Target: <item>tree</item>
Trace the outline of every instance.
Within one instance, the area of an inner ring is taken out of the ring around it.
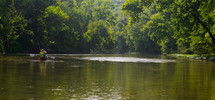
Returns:
[[[114,24],[115,17],[113,15],[112,11],[114,8],[114,3],[113,5],[112,1],[106,0],[84,0],[82,3],[81,9],[84,11],[85,11],[86,14],[89,21],[92,20],[90,21],[106,20],[110,23],[113,24]]]
[[[208,43],[213,43],[213,48],[215,44],[214,33],[213,34],[214,21],[214,15],[213,11],[215,10],[215,2],[212,0],[161,0],[153,0],[155,1],[149,0],[127,0],[124,4],[122,9],[128,11],[130,16],[131,16],[131,22],[134,21],[138,21],[138,18],[141,12],[148,7],[152,8],[156,6],[157,11],[164,14],[165,18],[167,18],[172,21],[171,26],[175,29],[174,32],[175,38],[177,39],[177,43],[181,44],[180,43],[181,40],[182,42],[183,43],[189,43],[194,42],[194,38],[199,36],[204,38],[206,38],[201,40],[209,42],[205,42]],[[208,40],[206,36],[207,33],[210,38],[211,38],[211,41],[208,41]]]
[[[115,25],[113,30],[115,34],[114,35],[114,39],[116,47],[116,52],[121,53],[125,53],[129,51],[128,46],[126,44],[125,34],[123,34],[123,31],[126,29],[124,29],[128,24],[128,18],[123,16],[122,12],[117,12],[116,11],[117,15],[115,13],[116,19],[117,17],[116,21],[116,25]]]
[[[0,35],[1,43],[0,41],[2,47],[0,47],[1,48],[3,52],[10,53],[12,51],[11,42],[15,40],[25,31],[25,27],[27,26],[27,20],[24,19],[24,17],[22,17],[22,14],[17,12],[15,7],[14,6],[14,0],[5,0],[7,1],[3,1],[1,7],[1,13],[2,19],[1,17],[0,21],[2,24],[1,23]]]
[[[21,12],[23,16],[27,21],[28,25],[27,25],[26,29],[32,31],[32,33],[35,35],[31,36],[28,36],[24,35],[19,41],[24,45],[23,42],[24,39],[26,41],[25,45],[29,45],[27,46],[23,46],[29,49],[30,48],[31,48],[30,52],[39,52],[40,45],[42,48],[40,42],[43,41],[43,31],[42,31],[44,27],[40,25],[42,24],[41,23],[38,19],[42,17],[44,13],[46,8],[49,6],[54,5],[54,6],[57,5],[57,1],[60,1],[58,0],[15,0],[15,6],[19,12]]]
[[[63,41],[64,33],[66,33],[67,30],[68,32],[68,26],[66,24],[67,19],[68,21],[69,16],[65,13],[63,12],[65,11],[61,10],[60,6],[51,6],[47,7],[44,13],[41,17],[38,18],[38,21],[41,23],[42,29],[40,29],[40,34],[42,34],[42,36],[40,38],[40,45],[43,45],[41,46],[46,47],[51,46],[51,45],[56,43],[56,44],[60,42],[61,41]],[[58,48],[54,48],[52,49],[56,49]]]
[[[85,11],[79,8],[80,7],[76,4],[75,0],[69,0],[62,2],[61,8],[70,16],[66,23],[66,24],[69,28],[69,30],[67,34],[70,36],[68,37],[68,36],[64,38],[69,38],[66,42],[67,45],[68,43],[69,47],[67,47],[67,49],[70,48],[70,52],[73,53],[84,53],[88,52],[87,49],[84,49],[88,46],[86,46],[86,42],[83,37],[83,34],[87,31],[87,27],[88,23],[87,16]]]
[[[115,7],[112,1],[108,0],[97,0],[95,6],[94,17],[98,20],[107,20],[109,23],[114,24],[115,22],[115,17],[113,15],[112,11],[114,8]]]
[[[134,23],[131,25],[127,25],[122,33],[125,34],[124,36],[126,40],[126,44],[129,48],[129,52],[138,52],[146,54],[159,54],[160,52],[160,46],[156,43],[158,42],[154,42],[148,34],[147,31],[144,30],[143,32],[142,28],[144,23],[138,22],[140,23]]]
[[[156,13],[152,15],[151,14],[150,20],[151,21],[149,21],[143,26],[142,30],[143,32],[148,34],[152,40],[158,43],[161,47],[162,54],[163,53],[170,53],[172,51],[177,51],[176,39],[174,39],[174,32],[175,30],[173,26],[172,25],[171,19],[170,21],[164,18],[166,17],[161,13]]]
[[[106,21],[100,20],[99,21],[95,21],[90,23],[88,26],[88,31],[84,33],[84,37],[87,41],[89,44],[89,46],[90,50],[94,51],[98,51],[106,53],[110,51],[114,46],[112,45],[114,44],[113,39],[112,32],[106,24],[107,24]]]

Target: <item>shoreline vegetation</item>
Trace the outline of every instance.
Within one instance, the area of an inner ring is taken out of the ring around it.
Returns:
[[[124,54],[136,52],[143,54],[171,54],[175,53],[188,54],[196,54],[200,55],[205,54],[215,54],[215,8],[213,0],[206,0],[202,1],[196,0],[164,0],[157,2],[151,2],[154,0],[0,0],[0,53],[10,54],[25,53],[38,53],[41,49],[45,49],[48,53],[67,54],[99,54],[97,53],[106,54]],[[207,56],[200,57],[196,56],[190,57],[187,58],[204,59],[213,59],[213,57]]]
[[[215,54],[205,54],[201,55],[193,54],[161,54],[164,56],[176,58],[181,59],[187,59],[200,60],[215,61]],[[29,55],[29,53],[24,53],[10,54],[4,54],[0,53],[0,56],[9,55]],[[137,52],[134,52],[130,53],[123,53],[126,54],[142,54],[144,53]],[[88,53],[91,54],[101,54],[99,53]],[[106,53],[109,54],[113,54],[111,53]],[[119,54],[121,53],[116,53]],[[148,55],[147,53],[146,55]],[[154,55],[153,53],[152,55]]]
[[[214,94],[215,88],[214,72],[215,60],[215,0],[0,0],[0,68],[1,72],[0,76],[1,79],[0,94],[2,90],[4,95],[0,95],[0,99],[15,99],[17,95],[20,99],[33,98],[47,99],[50,94],[50,99],[67,98],[82,99],[86,97],[96,99],[102,97],[120,97],[120,99],[150,99],[170,99],[181,98],[188,100],[192,98],[201,99],[210,99],[215,98]],[[47,55],[51,60],[49,65],[39,60],[39,53],[42,48],[47,51]],[[101,62],[106,56],[108,60],[117,60],[117,63],[109,62]],[[80,84],[83,80],[89,80],[94,83]],[[51,91],[54,89],[58,89],[62,88],[62,91]],[[87,61],[80,59],[75,58],[87,58]],[[20,93],[14,95],[15,91],[20,91]],[[94,60],[94,57],[99,57],[99,60]],[[169,60],[174,62],[168,64]],[[202,96],[195,96],[200,93]],[[107,91],[109,87],[112,91]],[[129,59],[126,57],[135,57]],[[100,91],[105,93],[100,94]],[[115,59],[110,57],[116,57]],[[200,92],[194,92],[200,90]],[[139,94],[144,93],[144,95]]]
[[[173,57],[181,59],[189,59],[198,60],[202,60],[215,61],[215,54],[209,54],[211,55],[207,54],[203,55],[191,54],[168,54],[165,56],[172,57]]]

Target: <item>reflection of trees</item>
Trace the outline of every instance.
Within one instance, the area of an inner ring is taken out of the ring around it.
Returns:
[[[117,63],[109,62],[87,61],[83,61],[75,60],[62,63],[42,62],[30,62],[30,68],[28,63],[17,64],[17,63],[0,62],[0,93],[6,96],[0,95],[0,99],[15,99],[15,97],[26,97],[21,99],[27,99],[32,98],[39,99],[72,99],[89,98],[100,99],[104,98],[121,99],[130,99],[163,100],[168,99],[199,100],[215,99],[214,93],[215,89],[213,88],[215,83],[214,64],[210,63],[195,61],[180,61],[176,63],[165,63],[161,64],[145,63]]]
[[[79,78],[72,78],[77,81],[76,88],[72,88],[75,92],[72,93],[81,93],[78,95],[82,95],[88,96],[93,95],[97,95],[100,97],[104,97],[107,95],[113,95],[116,97],[135,99],[156,99],[154,100],[160,99],[164,100],[169,99],[190,99],[201,100],[210,98],[214,98],[213,95],[213,88],[209,88],[213,86],[213,79],[211,79],[214,74],[212,72],[214,68],[210,66],[206,68],[197,64],[201,64],[204,62],[187,62],[173,63],[155,64],[147,63],[149,64],[139,63],[117,63],[101,62],[93,61],[88,63],[80,70],[76,70],[79,76],[75,76]],[[98,91],[94,91],[96,88]],[[103,93],[105,95],[99,95]]]
[[[209,66],[205,67],[203,63],[205,62],[191,61],[189,62],[182,62],[178,63],[174,66],[170,66],[169,64],[162,64],[161,67],[161,72],[160,76],[162,77],[162,81],[161,79],[162,84],[161,89],[166,91],[168,95],[169,98],[174,99],[184,99],[189,100],[193,99],[198,100],[205,100],[210,98],[213,96],[213,92],[211,91],[215,91],[211,88],[210,88],[212,85],[212,80],[210,79],[212,74],[212,67]],[[170,67],[165,67],[168,65]],[[172,69],[172,71],[170,70],[168,69]],[[203,64],[203,65],[204,66],[200,65]]]
[[[212,66],[203,66],[208,64],[201,62],[201,63],[193,61],[194,62],[190,62],[189,65],[185,66],[185,64],[181,64],[181,67],[177,66],[178,68],[182,67],[184,69],[179,69],[179,73],[175,75],[177,75],[177,77],[182,77],[178,79],[180,85],[178,85],[178,90],[176,91],[178,95],[178,97],[184,97],[190,99],[201,100],[205,100],[213,96],[212,88],[212,82],[211,75],[213,75],[212,70]],[[189,66],[191,67],[186,67]]]
[[[117,87],[119,92],[121,96],[130,96],[130,98],[137,97],[135,98],[156,99],[181,99],[179,98],[190,99],[201,100],[209,98],[213,98],[213,88],[209,88],[213,86],[212,76],[215,75],[212,73],[213,69],[212,65],[208,67],[204,67],[203,65],[207,65],[202,62],[195,61],[197,62],[185,62],[175,63],[153,64],[145,64],[125,63],[109,64],[105,62],[100,64],[99,63],[100,67],[91,67],[95,64],[88,64],[88,68],[85,70],[86,76],[86,80],[94,80],[98,79],[105,80],[109,82],[114,82],[111,87]],[[103,86],[107,85],[106,87],[112,89],[106,84]],[[203,64],[202,65],[197,64]]]

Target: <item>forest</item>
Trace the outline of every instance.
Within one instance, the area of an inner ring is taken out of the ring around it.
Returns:
[[[190,54],[215,54],[215,0],[0,0],[0,53],[8,54],[15,53],[38,53],[41,48],[46,49],[50,53],[132,53],[155,54],[169,54],[173,53]]]

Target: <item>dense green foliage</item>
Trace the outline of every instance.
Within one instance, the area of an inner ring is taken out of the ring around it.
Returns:
[[[90,22],[88,26],[88,28],[87,32],[84,33],[84,37],[87,42],[89,43],[89,47],[92,51],[92,52],[96,51],[105,52],[111,51],[111,48],[112,50],[114,44],[113,42],[113,38],[112,33],[110,29],[103,20],[99,20],[99,21]]]
[[[184,53],[207,54],[215,53],[215,12],[215,4],[214,0],[136,0],[57,0],[0,0],[0,52],[5,53],[34,53],[38,52],[40,48],[44,48],[50,53],[122,53],[135,52],[155,54],[162,53]]]
[[[189,53],[204,54],[208,54],[215,53],[215,30],[214,32],[215,27],[214,22],[215,24],[215,4],[214,0],[159,0],[126,0],[125,4],[124,4],[122,9],[127,11],[130,16],[130,23],[138,22],[141,17],[140,15],[144,14],[147,9],[151,11],[150,19],[141,29],[145,30],[152,38],[154,40],[160,45],[163,53],[169,53],[173,51],[181,53]]]

